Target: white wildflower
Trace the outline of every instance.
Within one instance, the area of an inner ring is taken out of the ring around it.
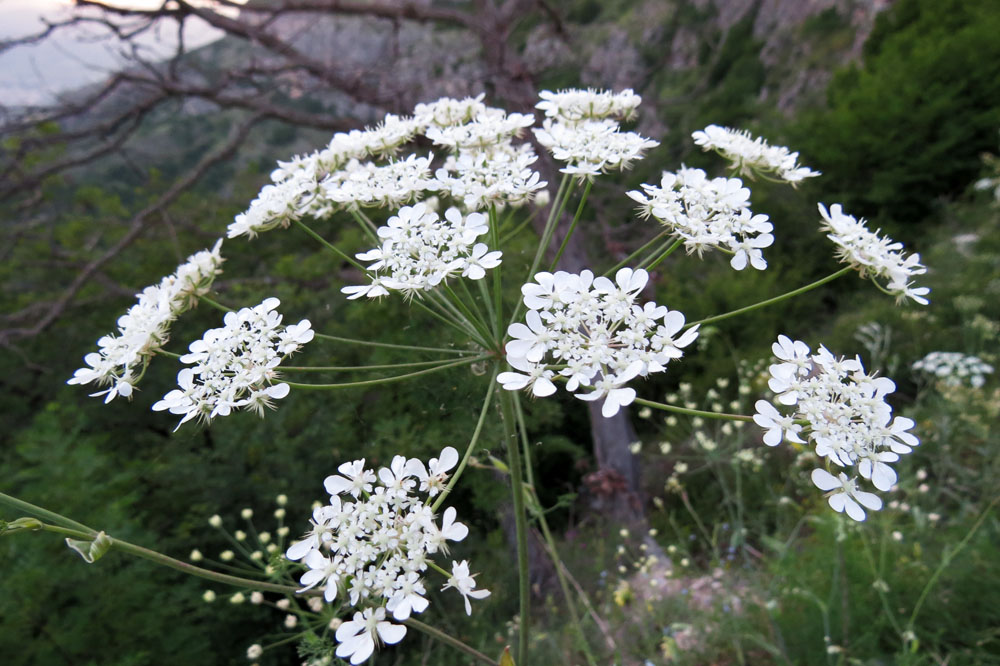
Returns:
[[[635,191],[628,192],[628,196],[640,204],[639,211],[643,217],[652,216],[660,222],[675,236],[683,240],[686,251],[700,255],[708,248],[719,248],[733,255],[731,266],[738,271],[749,265],[761,271],[766,267],[761,250],[771,245],[774,239],[771,233],[773,226],[766,215],[752,214],[749,208],[749,191],[738,178],[722,178],[708,179],[704,171],[697,169],[682,168],[676,173],[664,172],[659,186],[642,184],[643,192]]]
[[[509,340],[505,348],[508,362],[518,371],[501,373],[497,379],[507,391],[531,387],[535,396],[546,396],[555,392],[554,378],[557,374],[566,379],[566,389],[571,392],[587,389],[588,393],[577,393],[578,398],[589,401],[603,399],[602,413],[608,418],[635,399],[635,391],[625,386],[632,378],[664,371],[669,362],[684,355],[681,350],[697,338],[697,326],[686,329],[684,315],[653,303],[638,305],[634,302],[649,279],[646,270],[623,268],[616,273],[614,282],[604,277],[595,278],[589,270],[576,275],[564,272],[535,274],[535,282],[522,286],[523,301],[529,309],[524,323],[513,323],[508,330]],[[557,372],[547,367],[556,364],[563,366]]]
[[[152,407],[154,411],[166,411],[183,417],[177,427],[189,420],[199,418],[209,421],[217,416],[225,416],[238,409],[245,408],[262,414],[264,409],[272,406],[272,401],[286,397],[290,389],[286,383],[272,383],[277,375],[277,368],[286,356],[298,350],[300,346],[312,340],[314,334],[307,319],[291,327],[281,327],[282,316],[275,311],[280,302],[277,298],[269,298],[256,306],[225,314],[224,327],[208,330],[201,339],[190,344],[189,353],[181,357],[181,362],[194,366],[180,370],[177,377],[180,388],[169,392]]]
[[[871,482],[878,490],[889,491],[895,483],[898,475],[889,465],[920,443],[909,431],[915,424],[910,418],[894,417],[885,397],[895,390],[895,384],[887,378],[866,374],[859,358],[851,359],[836,357],[823,347],[814,355],[805,343],[780,336],[772,348],[778,363],[769,366],[769,386],[776,395],[776,405],[764,399],[757,401],[754,421],[765,430],[764,442],[772,447],[784,440],[803,444],[803,436],[813,445],[815,455],[826,460],[831,465],[845,469],[855,467],[859,476]],[[858,478],[841,473],[837,477],[817,468],[812,475],[814,483],[823,490],[840,489],[829,498],[831,506],[857,520],[864,520],[863,506],[873,510],[881,509],[881,501],[876,495],[857,489]],[[781,406],[795,407],[790,413],[782,413]]]
[[[489,250],[486,245],[475,240],[488,232],[487,218],[478,212],[464,216],[455,208],[447,209],[443,219],[436,213],[429,211],[424,203],[419,203],[411,207],[404,207],[383,226],[377,230],[382,246],[356,256],[363,261],[371,262],[368,267],[373,281],[368,285],[350,286],[341,289],[351,300],[365,296],[372,298],[387,294],[389,290],[400,291],[409,296],[421,291],[432,289],[455,274],[462,274],[471,279],[481,279],[487,270],[501,264],[501,252]]]
[[[781,146],[771,146],[763,138],[753,138],[749,132],[727,128],[715,125],[710,125],[703,130],[697,131],[692,134],[695,143],[707,151],[714,150],[730,161],[734,169],[745,175],[761,174],[774,176],[793,185],[807,178],[820,175],[820,173],[798,164],[798,153]]]
[[[926,273],[926,268],[920,264],[920,254],[903,255],[903,245],[868,229],[864,222],[844,213],[840,204],[833,204],[828,211],[821,203],[819,209],[824,221],[821,229],[828,232],[827,237],[838,246],[838,259],[858,270],[862,278],[871,278],[881,289],[896,296],[899,301],[909,298],[916,302],[925,305],[929,303],[926,297],[930,290],[926,287],[915,287],[911,281],[912,277]],[[885,284],[877,283],[876,278],[884,280]]]
[[[934,380],[943,382],[947,386],[960,386],[966,384],[974,388],[981,388],[986,383],[986,376],[993,373],[994,368],[977,357],[956,352],[933,351],[929,353],[911,366],[914,371],[922,373]]]
[[[105,404],[118,396],[131,397],[134,387],[149,361],[169,339],[169,327],[180,314],[194,306],[199,296],[208,292],[216,276],[220,274],[223,261],[220,253],[222,242],[220,238],[211,250],[204,250],[192,255],[171,274],[163,278],[158,284],[147,287],[137,295],[138,301],[117,321],[118,333],[104,336],[98,340],[99,351],[87,354],[84,359],[87,366],[76,371],[67,384],[87,384],[93,382],[110,388],[91,395],[105,397]]]

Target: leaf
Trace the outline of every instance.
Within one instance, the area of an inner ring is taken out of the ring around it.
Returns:
[[[91,541],[83,540],[79,540],[67,538],[66,541],[67,546],[79,553],[87,564],[97,562],[111,547],[113,540],[102,531]]]

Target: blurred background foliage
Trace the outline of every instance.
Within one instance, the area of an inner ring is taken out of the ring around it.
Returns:
[[[719,171],[719,161],[694,149],[688,135],[710,123],[740,126],[802,152],[802,161],[825,174],[798,189],[753,183],[754,211],[769,213],[777,226],[767,272],[733,273],[723,258],[674,256],[659,268],[655,299],[696,319],[763,299],[837,270],[829,242],[818,231],[815,202],[840,203],[923,255],[933,305],[900,307],[852,274],[802,299],[707,327],[697,346],[668,378],[644,383],[639,394],[655,400],[676,392],[701,405],[735,401],[745,414],[764,389],[761,362],[779,331],[851,356],[896,379],[895,409],[917,420],[923,445],[901,465],[895,503],[855,527],[829,511],[802,469],[809,459],[787,446],[766,450],[755,431],[637,414],[652,538],[670,557],[651,560],[644,535],[621,534],[581,501],[562,501],[594,466],[586,416],[576,400],[559,398],[528,403],[541,494],[568,564],[608,628],[588,636],[595,650],[622,664],[1000,664],[1000,584],[997,513],[987,509],[997,495],[1000,391],[994,377],[981,390],[946,388],[913,375],[909,365],[931,350],[962,351],[997,365],[1000,333],[1000,212],[989,194],[970,187],[983,173],[982,152],[998,150],[1000,119],[1000,10],[992,0],[900,0],[879,15],[858,62],[837,69],[825,90],[805,89],[801,106],[787,111],[762,92],[806,66],[831,68],[854,38],[848,17],[834,7],[802,23],[795,38],[812,45],[808,62],[765,62],[748,15],[717,44],[708,39],[692,67],[666,67],[662,55],[680,28],[708,24],[713,5],[679,3],[654,41],[635,41],[652,74],[641,88],[663,145],[631,173],[598,180],[589,212],[591,255],[608,267],[656,231],[634,218],[622,193],[683,163]],[[156,358],[135,399],[104,406],[64,382],[132,300],[130,293],[168,273],[189,253],[209,245],[255,194],[275,161],[321,144],[325,135],[262,122],[243,158],[215,169],[172,206],[155,231],[105,268],[106,278],[88,285],[68,315],[42,334],[0,354],[4,427],[0,433],[1,490],[183,559],[196,547],[212,559],[230,545],[206,523],[215,512],[237,530],[241,508],[254,508],[256,529],[273,531],[274,496],[285,493],[292,534],[301,529],[322,481],[340,462],[361,457],[378,466],[397,454],[430,457],[447,444],[462,448],[474,424],[486,379],[471,373],[442,373],[422,381],[333,394],[298,391],[262,421],[246,413],[172,433],[173,419],[147,410],[176,380],[169,358]],[[1,539],[0,652],[6,665],[242,664],[247,646],[265,636],[280,640],[282,614],[259,606],[230,604],[224,589],[213,604],[202,602],[203,582],[115,554],[88,566],[55,539],[19,536]],[[131,165],[110,159],[44,185],[45,206],[59,221],[44,233],[9,238],[0,263],[0,310],[12,313],[49,296],[80,267],[60,259],[59,247],[112,243],[123,228],[106,220],[127,218],[193,163],[234,121],[225,115],[162,115],[144,131],[150,146],[165,146],[155,164]],[[236,307],[276,294],[289,321],[308,316],[320,332],[403,343],[447,334],[395,299],[349,305],[338,291],[355,276],[331,271],[328,259],[294,229],[248,243],[230,240],[218,299]],[[468,619],[453,598],[434,599],[433,621],[490,653],[509,643],[516,577],[497,512],[508,494],[492,472],[474,467],[451,500],[475,531],[452,555],[471,560],[494,595]],[[557,590],[539,589],[534,663],[582,663],[581,652],[564,620]],[[566,20],[582,35],[613,25],[629,33],[647,18],[633,3],[568,2]],[[401,361],[400,356],[316,340],[300,357],[302,364],[352,365]],[[385,650],[379,664],[464,664],[455,653],[410,636],[411,649]],[[178,352],[221,318],[205,305],[176,322],[168,348]],[[318,229],[351,248],[364,245],[352,226],[319,221]],[[580,85],[579,70],[553,69],[539,87]],[[261,664],[301,663],[292,645],[268,652]],[[497,449],[498,432],[487,431],[483,447]],[[907,630],[918,639],[903,649]]]

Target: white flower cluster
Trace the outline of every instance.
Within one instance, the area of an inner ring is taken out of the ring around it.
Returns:
[[[327,177],[320,185],[323,196],[318,201],[325,200],[346,208],[367,207],[395,207],[419,197],[426,191],[437,189],[431,178],[430,166],[433,156],[421,157],[412,154],[404,159],[390,162],[384,165],[352,160],[341,170]],[[333,213],[334,208],[314,211],[314,216],[321,217],[325,214]]]
[[[534,116],[522,114],[506,114],[503,110],[484,106],[481,96],[460,101],[445,98],[429,105],[418,105],[415,115],[429,123],[425,134],[429,139],[451,151],[444,163],[435,173],[435,189],[461,203],[468,210],[484,210],[494,205],[501,207],[505,205],[519,206],[532,200],[536,193],[548,184],[539,180],[539,174],[530,168],[538,158],[530,144],[514,144],[513,140],[527,127],[534,123]]]
[[[486,210],[492,205],[502,206],[506,204],[517,207],[531,201],[537,192],[548,184],[544,181],[540,181],[538,173],[529,167],[538,159],[530,144],[515,145],[503,142],[489,150],[465,150],[447,157],[442,167],[435,172],[435,180],[438,191],[449,195],[469,210]]]
[[[544,112],[545,116],[566,123],[576,123],[588,120],[598,120],[611,117],[616,118],[631,119],[642,98],[631,89],[626,89],[618,93],[590,88],[586,90],[576,89],[568,89],[555,92],[546,90],[538,93],[542,101],[535,106]]]
[[[698,336],[697,325],[684,330],[685,316],[652,302],[637,306],[634,301],[648,282],[648,273],[641,269],[621,268],[613,281],[586,270],[579,274],[542,272],[535,275],[536,282],[522,285],[523,302],[528,308],[526,324],[514,323],[507,329],[511,339],[505,346],[508,363],[519,372],[503,372],[497,378],[506,390],[517,390],[530,387],[535,396],[550,396],[556,389],[553,380],[558,373],[547,364],[559,364],[558,375],[567,381],[566,389],[572,393],[585,386],[591,391],[576,396],[589,402],[604,398],[602,414],[608,418],[635,399],[635,390],[624,385],[633,378],[664,371],[669,361],[683,356],[682,350]]]
[[[537,141],[552,153],[554,159],[567,163],[560,171],[581,179],[590,179],[612,170],[628,170],[636,160],[642,159],[646,150],[659,146],[657,141],[645,138],[634,132],[623,132],[617,122],[611,119],[589,120],[573,123],[545,118],[542,128],[534,129]]]
[[[272,183],[264,187],[246,211],[238,215],[228,229],[228,237],[249,236],[287,225],[304,216],[324,218],[342,209],[361,207],[395,207],[424,197],[426,193],[439,191],[459,201],[469,210],[485,209],[492,205],[521,205],[546,185],[530,167],[538,159],[528,144],[515,145],[512,140],[535,121],[532,115],[510,113],[484,105],[482,95],[462,100],[443,98],[433,103],[416,105],[413,118],[389,115],[377,127],[336,134],[324,149],[283,162],[271,174]],[[411,154],[399,160],[393,157],[420,134],[450,152],[435,172],[432,168],[435,156]],[[389,160],[384,165],[373,160]]]
[[[912,365],[912,370],[927,374],[949,386],[960,386],[967,383],[974,388],[980,388],[986,383],[986,375],[992,374],[994,368],[977,357],[956,352],[933,351]]]
[[[291,326],[281,326],[282,316],[274,310],[281,302],[276,298],[268,298],[258,305],[225,314],[223,327],[206,331],[202,338],[189,344],[189,353],[180,358],[181,362],[195,366],[182,369],[177,377],[180,388],[172,390],[151,407],[156,411],[168,410],[171,414],[184,415],[177,427],[197,417],[208,421],[217,416],[225,416],[235,409],[245,408],[263,414],[264,407],[271,407],[271,401],[286,397],[290,387],[284,383],[272,383],[277,375],[277,368],[283,359],[313,339],[314,332],[308,319]]]
[[[104,395],[106,404],[119,395],[129,398],[148,361],[168,341],[170,324],[182,313],[194,306],[198,297],[208,291],[217,275],[221,273],[222,257],[220,253],[222,242],[220,238],[211,250],[203,250],[192,255],[172,274],[165,277],[156,285],[149,286],[137,295],[138,301],[117,321],[118,333],[101,337],[97,343],[101,351],[87,354],[84,359],[88,367],[78,369],[67,383],[72,385],[96,382],[100,385],[112,385],[109,389],[91,395],[95,397]]]
[[[645,138],[634,132],[623,132],[615,118],[630,118],[642,99],[630,89],[617,93],[591,89],[586,90],[541,91],[540,96],[542,101],[535,105],[547,115],[541,128],[534,129],[537,141],[551,152],[554,158],[567,164],[561,171],[582,179],[590,179],[608,171],[629,169],[634,161],[642,158],[645,151],[657,146],[658,142]]]
[[[925,296],[931,291],[926,287],[915,287],[910,279],[914,276],[925,274],[927,269],[920,263],[920,256],[916,253],[906,255],[902,253],[903,245],[868,229],[864,222],[844,213],[840,204],[831,205],[829,211],[820,203],[819,210],[823,218],[822,230],[829,232],[826,236],[838,246],[837,255],[839,260],[857,269],[863,278],[870,276],[877,286],[888,293],[896,296],[899,301],[908,298],[925,306],[929,301]],[[884,286],[875,281],[875,277],[888,281]]]
[[[321,589],[326,602],[332,602],[340,595],[346,595],[352,607],[361,608],[350,621],[342,623],[336,632],[338,658],[350,658],[352,665],[364,662],[374,652],[376,636],[389,645],[401,641],[407,628],[387,621],[387,612],[397,621],[405,621],[413,613],[421,613],[429,606],[422,575],[431,565],[430,556],[447,552],[447,541],[461,541],[468,535],[468,527],[455,521],[456,511],[451,506],[445,510],[439,527],[429,501],[445,488],[449,473],[459,461],[457,450],[447,446],[437,458],[432,458],[426,467],[421,460],[395,456],[388,468],[366,469],[364,459],[342,464],[337,475],[328,476],[323,485],[330,495],[330,504],[314,509],[309,533],[287,550],[286,558],[304,563],[308,569],[300,578],[302,590]],[[442,589],[455,588],[465,599],[467,613],[472,614],[468,598],[483,599],[491,592],[477,589],[466,562],[453,562],[452,575]]]
[[[735,270],[743,270],[748,265],[760,270],[768,267],[761,250],[773,244],[772,226],[766,215],[752,213],[749,208],[750,190],[737,178],[708,178],[702,169],[681,168],[677,173],[663,172],[660,185],[641,184],[644,192],[630,191],[627,195],[638,203],[640,216],[656,218],[674,235],[682,239],[688,254],[697,252],[699,256],[708,248],[719,248],[733,255],[730,264]]]
[[[795,185],[806,178],[822,175],[806,167],[797,164],[798,154],[782,146],[771,146],[763,138],[753,138],[749,132],[713,125],[692,133],[693,141],[706,151],[714,150],[730,161],[733,167],[744,175],[763,174],[772,174],[781,180]]]
[[[861,477],[870,481],[878,490],[889,491],[898,477],[890,465],[920,443],[909,431],[916,424],[909,418],[892,416],[892,409],[884,397],[896,389],[891,379],[866,374],[859,358],[849,359],[835,357],[823,346],[813,355],[808,345],[781,335],[771,348],[779,362],[770,366],[769,386],[776,395],[776,405],[796,407],[791,414],[783,414],[768,400],[757,400],[754,421],[765,430],[764,443],[776,447],[783,439],[803,444],[802,434],[813,443],[817,456],[840,468],[856,467]],[[882,500],[875,494],[858,489],[858,479],[841,472],[836,477],[823,469],[814,469],[811,476],[813,483],[823,491],[833,491],[828,498],[830,506],[857,521],[867,518],[862,506],[875,511],[882,507]]]
[[[443,219],[422,202],[412,206],[403,208],[377,231],[382,246],[356,255],[360,260],[373,262],[367,267],[372,274],[372,283],[365,285],[344,287],[341,291],[353,300],[365,296],[372,298],[389,294],[390,289],[400,291],[410,297],[419,291],[430,290],[452,275],[459,274],[474,280],[484,278],[486,270],[501,264],[501,251],[489,251],[487,244],[475,242],[478,237],[488,232],[488,222],[484,215],[475,212],[464,217],[456,207],[446,211]]]

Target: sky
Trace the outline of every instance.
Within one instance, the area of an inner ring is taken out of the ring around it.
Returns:
[[[0,53],[0,105],[42,104],[54,101],[59,93],[102,80],[115,70],[121,59],[120,53],[122,44],[106,31],[92,26],[79,26],[62,31],[38,44],[19,47]],[[68,16],[72,12],[70,0],[0,0],[0,40],[28,35],[43,29],[42,17],[54,20]],[[176,24],[165,21],[141,41],[148,55],[167,54],[176,43]],[[202,22],[189,22],[185,32],[185,40],[189,48],[205,44],[219,37],[220,33]],[[140,7],[161,5],[160,0],[121,0],[115,4]]]

